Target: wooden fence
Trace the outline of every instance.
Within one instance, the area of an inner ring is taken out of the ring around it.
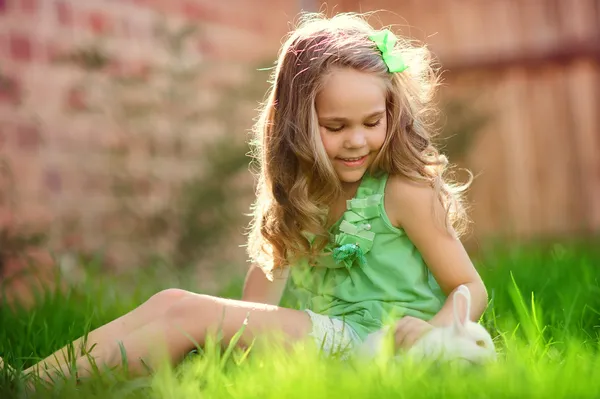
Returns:
[[[547,236],[598,233],[600,226],[600,0],[533,0],[529,1],[433,0],[385,1],[343,0],[335,7],[328,6],[328,11],[392,11],[373,14],[373,20],[383,25],[392,25],[404,34],[427,43],[443,66],[445,81],[441,96],[468,98],[474,111],[485,113],[490,118],[477,132],[463,163],[478,176],[471,189],[472,216],[477,235],[498,235],[518,237]]]

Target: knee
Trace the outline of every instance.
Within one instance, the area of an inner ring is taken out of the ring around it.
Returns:
[[[177,322],[193,320],[197,323],[209,321],[217,317],[222,308],[216,298],[207,295],[195,294],[190,294],[190,295],[182,298],[172,305],[167,311],[165,315],[169,322],[177,323]]]
[[[174,288],[171,288],[160,291],[152,296],[147,302],[152,302],[155,307],[160,308],[164,308],[168,309],[173,306],[179,301],[193,294],[188,291],[180,289]]]

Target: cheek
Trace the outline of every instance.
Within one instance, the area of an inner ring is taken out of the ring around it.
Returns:
[[[330,158],[335,157],[337,151],[338,145],[338,138],[321,128],[320,132],[321,140],[324,148],[327,154]]]
[[[377,127],[377,130],[373,132],[373,134],[369,137],[371,138],[370,142],[370,146],[373,148],[381,148],[383,144],[385,141],[387,134],[387,127],[385,123],[382,123],[381,125]]]

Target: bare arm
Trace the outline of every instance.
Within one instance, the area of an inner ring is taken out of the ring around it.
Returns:
[[[273,272],[273,281],[269,281],[264,273],[259,267],[252,265],[247,273],[242,296],[242,300],[250,302],[278,305],[280,302],[285,288],[289,273],[287,269],[283,270],[278,270]]]
[[[444,211],[431,188],[420,184],[396,177],[392,182],[390,197],[395,202],[392,207],[396,222],[403,227],[407,234],[421,253],[424,259],[443,291],[449,297],[442,308],[429,322],[435,326],[451,325],[453,317],[453,293],[459,285],[464,284],[469,288],[472,298],[470,320],[477,320],[485,310],[488,298],[486,288],[459,239],[453,237],[444,227]],[[432,212],[431,204],[435,204],[436,210]]]

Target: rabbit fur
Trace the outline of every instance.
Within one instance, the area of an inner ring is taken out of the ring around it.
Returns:
[[[460,285],[453,294],[453,323],[449,326],[435,327],[418,340],[404,355],[395,356],[398,358],[408,357],[418,361],[425,360],[458,361],[470,364],[480,364],[496,360],[496,350],[490,334],[479,324],[469,320],[471,301],[470,290],[464,285]],[[387,326],[369,335],[356,351],[360,357],[374,358],[384,348],[385,341],[390,334],[390,327]]]

